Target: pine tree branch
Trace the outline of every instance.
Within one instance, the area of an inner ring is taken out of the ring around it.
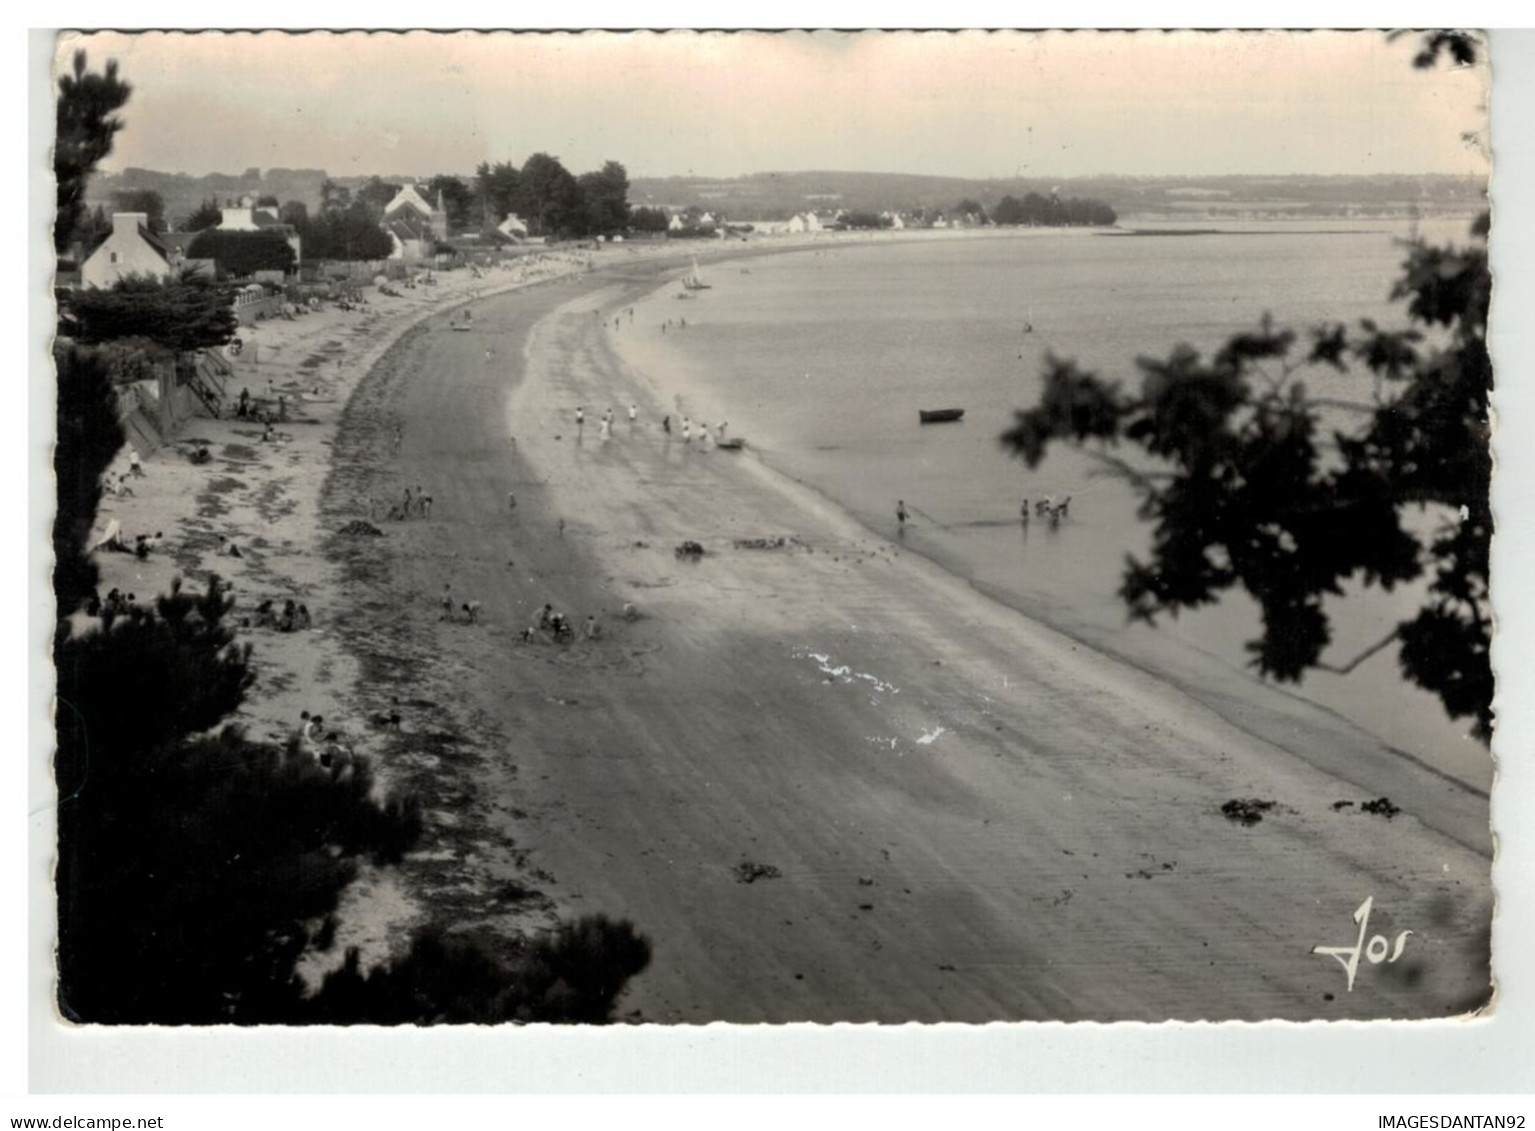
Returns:
[[[1383,649],[1398,637],[1400,630],[1399,626],[1392,629],[1388,635],[1359,654],[1351,661],[1345,665],[1337,666],[1320,661],[1315,665],[1318,669],[1341,675],[1347,675],[1369,658]]]

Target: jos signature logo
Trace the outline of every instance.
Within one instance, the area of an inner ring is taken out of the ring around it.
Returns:
[[[1408,937],[1415,932],[1404,930],[1397,935],[1394,945],[1383,935],[1377,934],[1366,940],[1370,916],[1373,906],[1373,896],[1366,899],[1353,914],[1354,921],[1359,924],[1358,938],[1353,946],[1313,946],[1311,953],[1333,957],[1342,964],[1346,973],[1348,993],[1352,991],[1362,954],[1371,964],[1394,963],[1401,957]]]

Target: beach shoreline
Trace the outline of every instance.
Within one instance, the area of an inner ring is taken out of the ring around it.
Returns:
[[[409,687],[425,705],[405,733],[439,735],[430,751],[400,746],[389,769],[439,787],[428,812],[439,846],[416,889],[459,929],[507,935],[588,911],[630,918],[653,939],[657,959],[626,993],[621,1012],[647,1022],[1425,1016],[1456,1010],[1475,997],[1489,862],[1409,811],[1390,823],[1332,807],[1356,787],[1237,728],[1157,680],[999,608],[973,588],[732,453],[685,446],[656,427],[664,406],[654,386],[624,365],[601,330],[655,283],[640,271],[592,279],[573,292],[486,300],[475,319],[497,356],[482,366],[478,343],[425,329],[398,352],[396,382],[369,412],[398,414],[405,431],[395,466],[374,473],[427,484],[437,500],[431,521],[393,526],[367,583],[379,608],[354,623],[400,622],[375,644],[374,702]],[[1356,906],[1365,886],[1406,921],[1435,914],[1434,957],[1416,984],[1381,981],[1370,1001],[1331,994],[1333,972],[1308,953]],[[520,639],[545,600],[602,635],[568,645]],[[1275,796],[1281,812],[1250,831],[1221,818],[1220,804],[1244,796]],[[434,596],[444,585],[481,603],[480,624],[438,624]],[[1252,985],[1215,985],[1193,970],[1264,969]],[[1165,951],[1167,970],[1140,970],[1145,945]],[[705,549],[697,563],[672,554],[690,537]],[[608,439],[598,435],[602,407],[618,416]],[[1432,910],[1448,902],[1463,912],[1457,923]]]
[[[1491,902],[1483,801],[1455,811],[1411,765],[1396,765],[1388,787],[1406,811],[1390,823],[1333,805],[1365,794],[1337,762],[1313,764],[1245,731],[1156,678],[1031,621],[747,452],[703,451],[659,430],[666,393],[613,347],[632,303],[692,257],[690,248],[582,264],[541,285],[413,303],[386,328],[356,320],[336,372],[289,444],[263,453],[228,420],[191,427],[224,443],[217,472],[242,484],[191,491],[190,468],[150,460],[154,493],[117,503],[152,521],[191,492],[200,502],[171,559],[137,575],[146,593],[168,588],[169,573],[233,572],[239,600],[286,585],[316,609],[314,633],[256,633],[257,686],[238,721],[274,742],[291,733],[301,705],[336,721],[390,789],[416,793],[427,809],[425,842],[398,868],[368,871],[344,895],[336,948],[308,964],[311,981],[356,945],[368,961],[388,961],[420,925],[475,933],[510,953],[557,923],[589,912],[629,918],[654,941],[657,960],[627,991],[620,1010],[629,1021],[921,1021],[1416,1016],[1458,1012],[1477,1000]],[[1382,979],[1371,999],[1343,998],[1308,946],[1335,935],[1366,887],[1404,923],[1430,923],[1418,981]],[[216,530],[259,520],[286,534],[235,564],[211,559]],[[521,640],[545,600],[601,634],[569,645]],[[1280,812],[1253,830],[1231,825],[1219,805],[1247,796],[1275,798]],[[390,523],[378,511],[407,485],[433,494],[431,515]],[[297,380],[299,351],[323,358],[337,325],[320,322],[278,362]],[[1204,966],[1266,972],[1250,985],[1206,984]],[[768,244],[719,250],[719,263],[792,249]],[[442,588],[477,609],[476,624],[442,610]],[[374,521],[383,536],[350,539],[335,533],[352,520]],[[447,313],[469,302],[474,330],[447,333]],[[1167,969],[1140,970],[1146,945],[1165,952]],[[704,547],[696,563],[673,555],[684,538]],[[609,438],[598,435],[604,405],[617,413]],[[368,722],[393,710],[403,719],[394,729]]]

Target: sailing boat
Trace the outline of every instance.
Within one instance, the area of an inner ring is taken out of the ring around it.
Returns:
[[[710,285],[702,280],[696,257],[694,257],[692,264],[692,274],[682,279],[682,284],[685,289],[692,291],[710,289]]]

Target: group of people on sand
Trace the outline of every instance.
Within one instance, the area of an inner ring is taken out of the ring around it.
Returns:
[[[152,552],[159,549],[163,541],[163,534],[157,530],[153,535],[137,534],[131,544],[127,541],[118,520],[113,519],[108,524],[103,536],[94,544],[93,549],[132,554],[141,560],[147,559]]]
[[[696,434],[699,446],[704,449],[725,441],[729,421],[721,421],[711,429],[709,425],[701,421],[695,422],[685,415],[680,420],[680,435],[684,445],[691,445]],[[669,438],[673,433],[672,416],[668,413],[662,418],[661,426],[664,434]]]
[[[131,593],[125,594],[114,586],[103,601],[94,590],[84,605],[84,614],[109,620],[128,612],[137,606],[136,594]]]
[[[599,420],[599,437],[604,443],[612,437],[616,415],[613,409],[610,407],[604,410]],[[583,437],[586,418],[584,406],[578,405],[575,410],[574,417],[578,441]],[[632,430],[638,418],[638,405],[631,403],[627,410],[627,419]]]
[[[300,724],[293,740],[301,753],[309,756],[322,768],[330,770],[340,770],[352,765],[353,751],[344,742],[340,732],[326,727],[323,716],[305,710],[300,712]]]
[[[391,520],[401,521],[414,517],[429,518],[433,504],[433,497],[427,493],[422,485],[418,484],[413,488],[407,485],[400,503],[386,505],[384,516]],[[377,499],[370,499],[369,518],[376,518],[380,503]]]
[[[451,622],[461,619],[464,624],[478,624],[481,604],[478,600],[456,601],[451,584],[445,583],[439,601],[441,609],[440,621]]]
[[[527,627],[520,636],[524,643],[530,643],[545,639],[551,639],[556,642],[567,643],[575,640],[577,631],[571,619],[565,614],[555,610],[551,603],[545,603],[540,612],[537,622]],[[601,626],[593,615],[589,615],[580,631],[583,639],[596,640],[601,636]]]
[[[289,598],[285,600],[281,610],[277,609],[274,599],[265,599],[257,607],[254,621],[255,627],[271,629],[285,633],[306,630],[312,627],[312,616],[306,605]],[[242,626],[249,627],[251,622],[249,618],[242,621]]]

